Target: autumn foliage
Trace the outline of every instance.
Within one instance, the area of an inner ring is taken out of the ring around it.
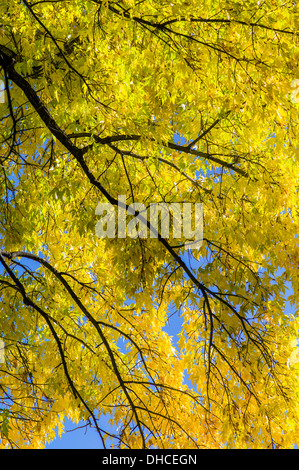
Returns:
[[[34,0],[11,0],[0,3],[0,76],[5,92],[0,108],[0,238],[0,337],[5,346],[5,361],[0,364],[0,427],[2,448],[43,447],[54,438],[57,426],[62,433],[64,419],[83,420],[98,431],[99,447],[140,448],[291,448],[299,441],[298,285],[299,281],[298,212],[298,106],[299,52],[298,33],[299,15],[295,1],[166,1]],[[98,238],[95,232],[99,202],[115,205],[119,194],[126,195],[127,203],[202,203],[204,218],[203,244],[200,250],[185,249],[183,237]],[[103,426],[103,415],[111,421],[111,426]]]

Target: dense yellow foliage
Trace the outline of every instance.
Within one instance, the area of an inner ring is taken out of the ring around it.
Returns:
[[[101,428],[100,418],[103,414],[111,418],[114,445],[124,448],[288,448],[298,443],[299,395],[297,342],[299,264],[298,229],[298,109],[296,85],[299,74],[298,12],[296,2],[276,0],[239,2],[210,0],[166,1],[35,0],[0,1],[0,77],[6,87],[5,100],[0,106],[1,166],[0,337],[5,343],[5,362],[0,365],[0,416],[1,448],[42,447],[54,437],[57,424],[62,432],[64,419],[87,420],[99,431],[99,446],[111,445],[109,431]],[[184,250],[184,238],[98,238],[95,233],[97,203],[115,203],[119,194],[127,196],[127,203],[203,203],[204,238],[201,250]],[[291,289],[292,315],[285,306],[285,293]],[[173,324],[179,324],[176,338]]]

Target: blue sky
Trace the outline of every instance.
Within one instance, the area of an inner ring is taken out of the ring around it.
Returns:
[[[46,446],[46,449],[97,449],[102,448],[101,443],[99,436],[95,430],[90,428],[81,427],[79,426],[84,426],[84,423],[75,424],[70,420],[66,420],[65,425],[65,431],[67,431],[60,436],[62,437],[57,436],[54,440]]]

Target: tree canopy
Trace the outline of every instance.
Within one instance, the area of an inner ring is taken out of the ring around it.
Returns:
[[[0,227],[0,338],[5,346],[5,359],[0,365],[0,427],[2,448],[43,447],[55,437],[56,426],[63,433],[63,420],[84,421],[98,431],[99,447],[144,448],[291,448],[299,441],[298,288],[299,281],[298,212],[298,17],[297,2],[276,0],[224,1],[213,0],[167,1],[34,0],[0,1],[0,66],[5,98],[0,105],[1,168]],[[200,250],[185,247],[186,236],[151,236],[97,237],[95,228],[100,218],[95,212],[99,203],[109,203],[117,210],[118,195],[125,195],[127,204],[203,204],[203,238]],[[103,416],[110,419],[111,427],[103,425]]]

